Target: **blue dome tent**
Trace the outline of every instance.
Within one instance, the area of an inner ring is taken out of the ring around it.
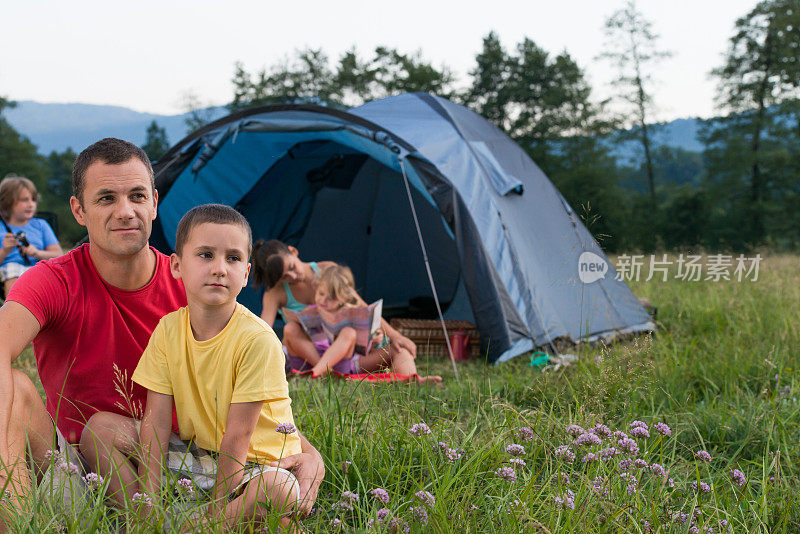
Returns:
[[[345,112],[316,105],[279,105],[248,109],[213,122],[176,144],[154,167],[160,197],[159,212],[151,242],[162,251],[172,250],[178,220],[192,206],[215,201],[233,206],[250,220],[255,238],[276,238],[299,248],[304,259],[333,260],[351,266],[359,291],[368,302],[383,297],[386,315],[437,313],[429,304],[436,295],[445,318],[472,320],[481,334],[482,352],[490,362],[503,361],[561,338],[578,343],[655,329],[653,322],[624,282],[619,281],[601,249],[549,180],[524,151],[496,127],[470,110],[439,97],[416,92],[377,100]],[[596,280],[581,281],[579,262],[588,252],[605,275]],[[246,288],[239,299],[256,313],[260,313],[260,293],[254,288]]]

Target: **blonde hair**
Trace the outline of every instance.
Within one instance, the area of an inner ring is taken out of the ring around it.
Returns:
[[[13,173],[6,176],[0,183],[0,213],[6,220],[10,216],[12,208],[19,198],[21,190],[26,189],[31,193],[34,201],[38,202],[38,193],[33,182],[27,178],[15,175]]]
[[[358,296],[355,290],[355,284],[353,275],[351,269],[345,266],[335,265],[331,265],[320,272],[318,276],[318,283],[330,296],[338,301],[348,305],[354,305],[358,304]]]

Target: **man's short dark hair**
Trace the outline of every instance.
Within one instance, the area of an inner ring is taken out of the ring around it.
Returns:
[[[90,165],[98,161],[113,165],[122,164],[136,158],[144,164],[150,177],[152,190],[154,190],[154,175],[151,163],[145,151],[139,147],[127,141],[109,137],[96,142],[85,149],[78,155],[73,165],[72,177],[73,193],[82,204],[85,185],[85,174]]]
[[[248,246],[246,253],[248,258],[252,249],[252,234],[250,226],[244,216],[234,209],[228,206],[220,204],[205,204],[193,208],[186,213],[180,220],[177,229],[175,245],[175,251],[180,257],[183,248],[190,235],[192,229],[204,223],[225,224],[230,224],[239,226],[245,231],[247,236]]]

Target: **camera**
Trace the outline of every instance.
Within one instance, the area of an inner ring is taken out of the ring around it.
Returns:
[[[15,234],[15,236],[21,247],[26,247],[30,245],[30,243],[27,239],[27,237],[24,231],[20,231]]]

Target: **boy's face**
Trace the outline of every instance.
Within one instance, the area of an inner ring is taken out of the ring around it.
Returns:
[[[248,241],[246,231],[237,225],[228,224],[202,223],[192,229],[181,251],[172,254],[170,260],[171,270],[174,277],[183,281],[189,303],[212,307],[224,305],[234,302],[240,291],[247,283],[250,266],[248,259]]]

